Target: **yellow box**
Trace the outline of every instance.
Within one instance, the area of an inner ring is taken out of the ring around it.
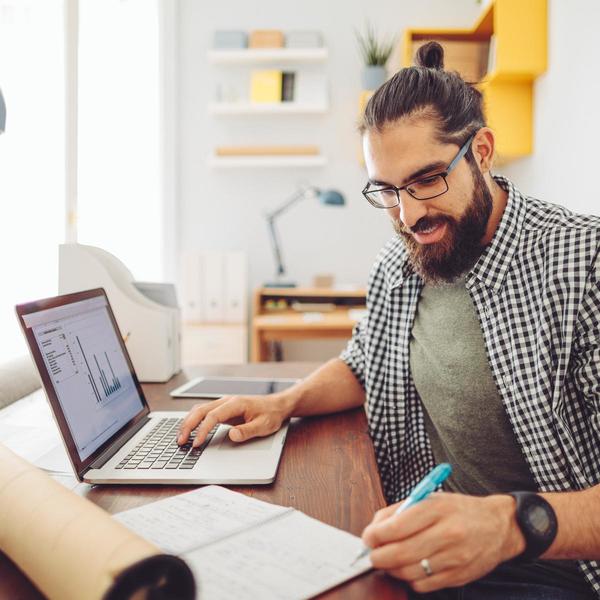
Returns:
[[[250,32],[248,46],[250,48],[280,48],[284,46],[284,36],[282,31],[276,30],[255,30]]]
[[[252,102],[261,103],[273,103],[282,101],[282,86],[283,72],[275,70],[252,71],[251,82],[251,92],[250,97]]]

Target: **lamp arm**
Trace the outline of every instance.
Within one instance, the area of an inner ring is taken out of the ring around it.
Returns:
[[[272,214],[267,216],[268,226],[273,250],[275,257],[277,269],[276,273],[276,277],[279,278],[285,274],[285,269],[283,264],[281,251],[275,226],[275,216]]]
[[[267,213],[266,216],[268,220],[277,218],[280,215],[286,211],[292,206],[306,197],[307,193],[312,192],[318,192],[318,188],[311,186],[304,186],[297,191],[293,196],[282,204],[282,205],[271,212]]]

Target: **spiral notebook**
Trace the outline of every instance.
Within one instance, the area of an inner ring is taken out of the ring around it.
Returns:
[[[208,486],[117,514],[115,519],[166,552],[182,556],[194,573],[201,599],[216,600],[235,598],[294,599],[310,598],[372,569],[368,556],[352,564],[363,547],[360,538],[316,520],[293,508],[270,504],[218,486]]]

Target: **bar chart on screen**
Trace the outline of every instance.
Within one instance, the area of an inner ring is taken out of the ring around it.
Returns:
[[[62,407],[70,429],[81,453],[86,454],[114,432],[140,408],[139,397],[116,331],[105,306],[90,304],[89,309],[57,318],[33,327],[33,332],[39,346],[59,402]]]

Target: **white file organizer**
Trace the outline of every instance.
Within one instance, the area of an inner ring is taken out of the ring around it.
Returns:
[[[100,287],[105,289],[120,330],[125,340],[134,367],[140,381],[145,382],[165,382],[181,369],[181,349],[180,314],[179,308],[170,300],[170,305],[165,305],[150,299],[137,288],[131,273],[115,256],[97,247],[78,244],[64,244],[59,247],[59,294],[65,294]],[[162,296],[168,299],[169,293]]]
[[[203,252],[190,252],[183,255],[182,270],[182,288],[181,301],[184,323],[238,324],[245,324],[247,320],[247,289],[248,285],[247,266],[247,256],[242,252],[227,252],[205,251]]]

